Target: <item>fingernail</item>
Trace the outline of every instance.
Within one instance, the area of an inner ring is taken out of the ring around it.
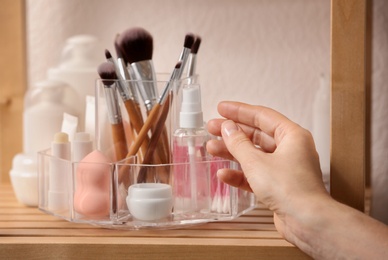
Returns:
[[[223,132],[227,135],[225,136],[229,136],[238,130],[238,126],[232,121],[230,120],[226,120],[228,121],[223,122],[222,127]]]

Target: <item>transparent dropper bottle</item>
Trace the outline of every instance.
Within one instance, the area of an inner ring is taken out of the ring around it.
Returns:
[[[200,86],[196,84],[186,85],[182,89],[182,102],[179,123],[179,128],[174,132],[173,139],[173,163],[188,163],[188,170],[183,169],[176,173],[177,186],[178,188],[177,195],[182,198],[186,197],[190,197],[191,201],[181,203],[186,205],[190,208],[196,210],[200,207],[206,207],[207,200],[207,196],[206,192],[208,183],[201,162],[206,160],[206,143],[209,139],[209,135],[204,126],[203,115],[201,105],[201,97]],[[185,177],[182,172],[187,173]],[[191,194],[186,194],[189,190]]]

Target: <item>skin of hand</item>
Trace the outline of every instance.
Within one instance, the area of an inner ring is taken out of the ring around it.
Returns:
[[[311,133],[279,113],[269,108],[241,103],[224,101],[218,104],[218,111],[223,118],[210,120],[207,126],[209,133],[218,136],[222,136],[222,140],[212,140],[208,142],[207,149],[210,154],[238,161],[243,171],[228,169],[219,170],[217,175],[223,182],[242,189],[254,192],[256,198],[274,212],[274,222],[277,229],[284,238],[315,258],[331,259],[350,255],[354,247],[349,245],[357,234],[361,236],[371,237],[373,230],[383,229],[384,233],[382,237],[388,238],[388,231],[386,226],[349,207],[337,202],[330,197],[323,184],[318,155],[315,146]],[[340,221],[346,221],[358,226],[353,229],[355,234],[340,235],[349,231],[344,228],[336,228]],[[366,222],[372,222],[370,230],[359,229],[360,224]],[[387,240],[381,240],[370,246],[387,245]],[[368,248],[355,254],[370,256]],[[388,254],[386,251],[377,250],[377,254]],[[329,233],[326,228],[334,228]],[[344,248],[349,250],[338,250]]]

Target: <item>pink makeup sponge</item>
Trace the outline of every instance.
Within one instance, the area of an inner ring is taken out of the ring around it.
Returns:
[[[97,150],[95,150],[89,154],[78,164],[76,172],[76,190],[74,196],[74,208],[78,213],[88,217],[99,218],[110,215],[110,191],[112,175],[112,168],[109,159],[104,154]]]

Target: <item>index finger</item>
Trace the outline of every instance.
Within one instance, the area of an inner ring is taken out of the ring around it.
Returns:
[[[257,128],[259,129],[268,135],[274,138],[276,143],[279,143],[288,129],[295,128],[296,124],[280,113],[272,109],[262,106],[255,106],[239,102],[223,101],[218,104],[218,111],[220,115],[237,123],[240,123]]]
[[[261,130],[255,127],[249,126],[245,124],[239,123],[238,124],[239,126],[243,131],[251,140],[254,145],[257,145],[267,152],[273,152],[276,148],[276,146],[274,138],[261,131]],[[207,130],[212,134],[216,136],[221,136],[221,128],[222,124],[226,119],[213,119],[207,122]]]

